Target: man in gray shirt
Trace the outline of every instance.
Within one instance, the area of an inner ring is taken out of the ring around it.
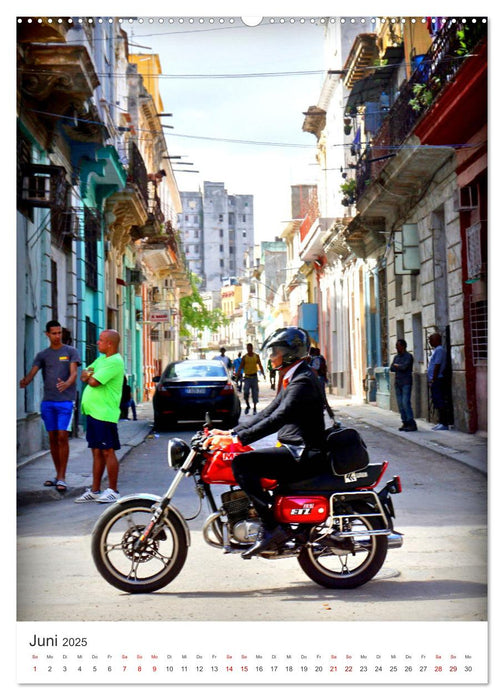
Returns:
[[[77,368],[80,363],[80,356],[74,347],[62,343],[62,327],[58,321],[49,321],[46,325],[46,334],[50,343],[49,347],[37,354],[30,372],[20,380],[20,388],[26,388],[41,368],[43,377],[44,387],[43,399],[41,405],[41,415],[49,437],[50,449],[56,472],[56,478],[45,481],[44,486],[55,486],[60,493],[64,493],[68,489],[65,481],[69,452],[69,432],[71,428],[76,391]]]

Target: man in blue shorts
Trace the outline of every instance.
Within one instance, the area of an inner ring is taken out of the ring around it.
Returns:
[[[76,391],[77,368],[80,363],[80,356],[74,347],[62,343],[62,327],[58,321],[54,320],[46,323],[46,335],[50,341],[50,346],[36,355],[30,372],[20,380],[20,388],[26,388],[41,368],[42,372],[44,389],[41,405],[41,415],[48,433],[51,454],[56,472],[56,478],[45,481],[44,486],[55,486],[60,493],[64,493],[68,489],[65,481],[69,452],[69,433],[71,429]]]
[[[75,499],[76,503],[96,502],[101,503],[114,503],[119,497],[117,486],[119,465],[115,451],[120,449],[118,430],[118,424],[124,375],[124,362],[118,351],[120,336],[116,330],[106,330],[101,332],[98,341],[98,349],[100,356],[87,368],[81,374],[81,379],[86,385],[82,397],[82,413],[86,415],[87,423],[86,435],[88,446],[92,451],[93,461],[93,476],[91,488]],[[102,492],[100,484],[106,467],[109,487]]]

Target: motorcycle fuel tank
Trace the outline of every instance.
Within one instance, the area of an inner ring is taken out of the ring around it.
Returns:
[[[320,496],[279,496],[275,501],[275,517],[277,521],[285,523],[320,523],[325,521],[329,515],[329,503],[326,497]]]

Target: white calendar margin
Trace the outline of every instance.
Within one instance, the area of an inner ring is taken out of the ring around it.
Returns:
[[[100,622],[67,623],[49,622],[19,622],[17,628],[18,684],[203,684],[207,685],[220,684],[331,684],[486,684],[488,680],[488,624],[484,622],[335,622],[327,623],[305,622],[168,622],[117,622],[113,624]],[[84,639],[87,646],[63,646],[65,639]],[[52,639],[50,647],[30,646],[36,638]],[[364,664],[369,668],[365,674],[358,670]],[[210,672],[211,665],[219,666],[219,672]],[[339,667],[336,673],[329,672],[332,665]],[[171,673],[165,670],[167,664],[175,668]],[[377,664],[384,668],[381,672],[374,671]],[[255,670],[259,664],[263,667],[262,673]],[[413,668],[409,673],[404,670],[409,664]],[[196,666],[206,669],[198,674]],[[157,665],[157,672],[152,672],[152,665]],[[303,664],[309,670],[300,672]],[[295,671],[286,671],[291,664]]]

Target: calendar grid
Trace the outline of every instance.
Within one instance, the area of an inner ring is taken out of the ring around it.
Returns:
[[[330,623],[321,625],[305,623],[165,623],[84,623],[80,625],[51,623],[18,623],[18,682],[22,684],[88,683],[240,684],[279,683],[370,684],[393,683],[479,684],[488,682],[487,661],[487,623]]]

